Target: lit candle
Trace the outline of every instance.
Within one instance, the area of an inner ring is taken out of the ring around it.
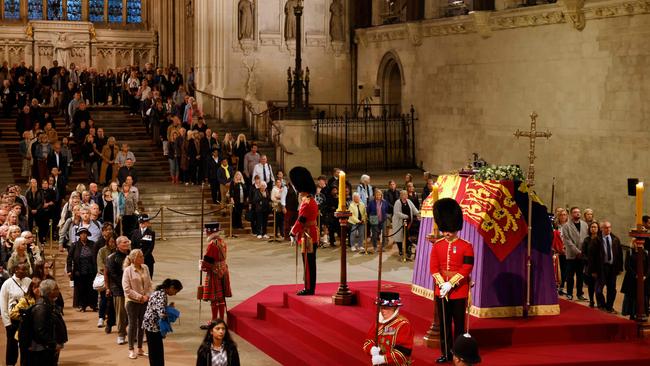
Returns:
[[[639,227],[643,224],[642,220],[643,212],[643,202],[644,188],[644,184],[643,182],[639,182],[636,186],[636,221],[637,227]]]
[[[337,211],[341,212],[346,211],[347,207],[346,206],[346,189],[345,182],[346,174],[342,171],[340,171],[339,176],[339,205]]]
[[[431,208],[436,203],[439,198],[439,187],[438,183],[434,183],[431,194],[432,199],[431,202]],[[437,236],[438,232],[438,228],[436,223],[434,218],[433,223],[431,235]]]

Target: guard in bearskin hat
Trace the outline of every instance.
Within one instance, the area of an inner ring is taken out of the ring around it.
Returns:
[[[413,346],[414,333],[410,323],[403,315],[399,314],[399,308],[402,304],[399,293],[393,292],[381,292],[376,302],[379,308],[378,322],[373,324],[368,332],[367,338],[363,347],[365,353],[371,356],[372,365],[410,365]]]
[[[300,290],[297,294],[302,296],[314,294],[316,285],[316,256],[317,246],[319,242],[319,232],[317,223],[318,211],[318,206],[314,197],[316,190],[316,186],[310,171],[303,167],[296,167],[291,170],[289,174],[291,182],[299,193],[299,200],[300,204],[298,212],[298,218],[293,226],[291,230],[290,235],[301,247],[304,270],[304,289]]]
[[[465,333],[456,339],[452,350],[453,356],[453,366],[472,366],[481,362],[481,358],[479,354],[478,343],[469,333]]]
[[[452,353],[453,341],[465,332],[465,313],[469,291],[469,277],[473,268],[474,258],[472,244],[462,239],[458,238],[457,233],[462,229],[463,221],[462,210],[460,206],[454,199],[445,198],[437,201],[434,205],[433,210],[434,220],[443,237],[435,242],[431,251],[430,260],[430,270],[436,285],[435,292],[437,307],[437,313],[440,318],[441,328],[440,337],[441,355],[437,362],[441,363],[452,361]],[[452,338],[452,318],[453,320],[453,332],[454,338]]]

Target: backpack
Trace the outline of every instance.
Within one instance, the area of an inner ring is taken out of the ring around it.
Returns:
[[[21,346],[30,347],[33,339],[33,310],[36,304],[28,307],[29,308],[19,310],[20,316],[20,320],[18,330],[18,341]]]

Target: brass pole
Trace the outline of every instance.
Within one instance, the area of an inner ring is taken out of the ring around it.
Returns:
[[[200,231],[201,229],[200,236],[200,254],[199,259],[202,260],[203,256],[203,248],[204,226],[204,201],[205,203],[204,195],[204,188],[205,184],[203,181],[201,184],[201,214],[200,225],[201,223]],[[199,324],[201,320],[202,299],[199,299],[199,310],[198,314],[199,318]],[[199,270],[199,286],[202,286],[202,275],[203,271]]]
[[[49,250],[52,251],[53,247],[53,222],[50,218],[49,223]]]
[[[375,345],[378,346],[379,342],[378,343],[379,331],[379,318],[378,316],[381,308],[379,299],[380,299],[381,288],[382,274],[382,268],[383,240],[381,240],[379,244],[378,267],[377,295],[377,311],[375,315],[376,319],[375,328]],[[382,234],[383,237],[383,231]]]
[[[407,261],[406,254],[406,249],[407,245],[406,241],[408,240],[407,229],[407,220],[403,220],[403,231],[402,250],[402,262],[406,262]]]
[[[234,237],[233,232],[233,227],[232,223],[233,219],[233,205],[229,203],[228,206],[230,214],[229,224],[230,232],[229,238],[233,238]]]
[[[160,211],[161,218],[160,223],[160,237],[162,241],[164,241],[166,240],[164,236],[164,211],[165,207],[163,206],[161,206]]]

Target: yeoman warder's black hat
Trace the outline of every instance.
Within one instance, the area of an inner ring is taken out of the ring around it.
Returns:
[[[395,292],[380,292],[380,297],[377,299],[376,304],[387,307],[397,307],[402,306],[402,305],[399,293]]]
[[[456,232],[462,230],[463,222],[462,210],[459,204],[453,198],[444,198],[439,200],[434,204],[433,211],[434,219],[440,231],[445,232]]]
[[[316,186],[313,178],[311,174],[308,169],[304,167],[299,166],[292,169],[289,174],[291,182],[298,192],[308,193],[315,196],[316,190]]]

